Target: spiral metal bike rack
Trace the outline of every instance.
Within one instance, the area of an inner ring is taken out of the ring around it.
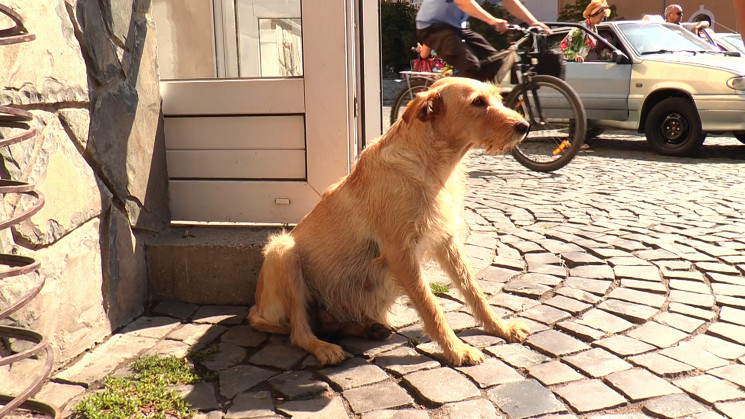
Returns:
[[[29,358],[39,359],[43,357],[45,363],[32,383],[17,396],[11,396],[0,393],[0,418],[18,409],[23,409],[27,412],[58,418],[59,414],[56,408],[50,405],[30,398],[37,393],[51,372],[53,364],[53,353],[47,338],[32,330],[8,326],[0,326],[0,338],[7,342],[25,342],[24,349],[7,356],[0,355],[0,367]],[[0,220],[0,230],[9,228],[29,218],[39,211],[44,204],[44,197],[42,193],[34,190],[34,185],[26,182],[0,179],[0,196],[4,199],[10,195],[18,198],[16,207],[18,210],[21,196],[29,196],[33,198],[33,205],[22,211],[16,210],[7,220]],[[0,127],[9,128],[10,135],[0,139],[0,148],[33,138],[36,132],[29,122],[34,116],[29,112],[8,106],[0,106]],[[40,262],[28,256],[0,253],[0,281],[38,271]],[[0,29],[0,46],[35,40],[34,34],[29,34],[23,24],[20,16],[8,7],[0,4],[0,12],[12,21],[12,27]],[[31,301],[42,289],[46,280],[39,274],[36,284],[15,302],[4,308],[0,308],[0,320],[5,319]]]

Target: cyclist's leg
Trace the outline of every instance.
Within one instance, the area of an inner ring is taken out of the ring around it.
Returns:
[[[435,50],[442,59],[459,71],[459,75],[465,77],[478,78],[481,66],[480,61],[462,35],[463,30],[447,25],[438,25],[440,24],[417,30],[417,36],[420,41],[425,43]]]
[[[499,52],[480,34],[467,29],[463,29],[462,34],[463,38],[479,61],[479,68],[477,74],[472,77],[482,81],[494,81],[494,77],[502,67],[503,59],[494,59],[494,56]]]

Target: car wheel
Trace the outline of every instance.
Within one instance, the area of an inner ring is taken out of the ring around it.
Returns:
[[[586,140],[589,139],[593,139],[597,137],[602,134],[605,130],[604,128],[600,127],[592,126],[588,126],[587,132],[586,135]]]
[[[700,148],[706,137],[702,131],[699,117],[692,103],[686,99],[675,97],[663,100],[654,106],[647,116],[645,127],[646,138],[655,151],[663,155],[684,156],[693,154]]]
[[[745,144],[745,131],[736,131],[738,132],[733,132],[735,138],[741,142],[741,143]]]

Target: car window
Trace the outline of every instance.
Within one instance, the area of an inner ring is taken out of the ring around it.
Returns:
[[[650,23],[630,23],[618,25],[619,30],[629,42],[631,46],[637,54],[641,55],[663,53],[671,53],[683,51],[694,52],[707,51],[711,50],[710,46],[682,27],[668,24]]]
[[[732,46],[742,53],[745,54],[745,45],[744,45],[742,37],[739,35],[729,35],[727,36],[721,37],[723,41]]]

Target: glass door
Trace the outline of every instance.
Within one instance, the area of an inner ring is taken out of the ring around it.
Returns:
[[[357,151],[357,96],[354,1],[348,0],[153,0],[158,44],[172,220],[180,221],[295,223],[313,207],[326,187],[348,173]]]

